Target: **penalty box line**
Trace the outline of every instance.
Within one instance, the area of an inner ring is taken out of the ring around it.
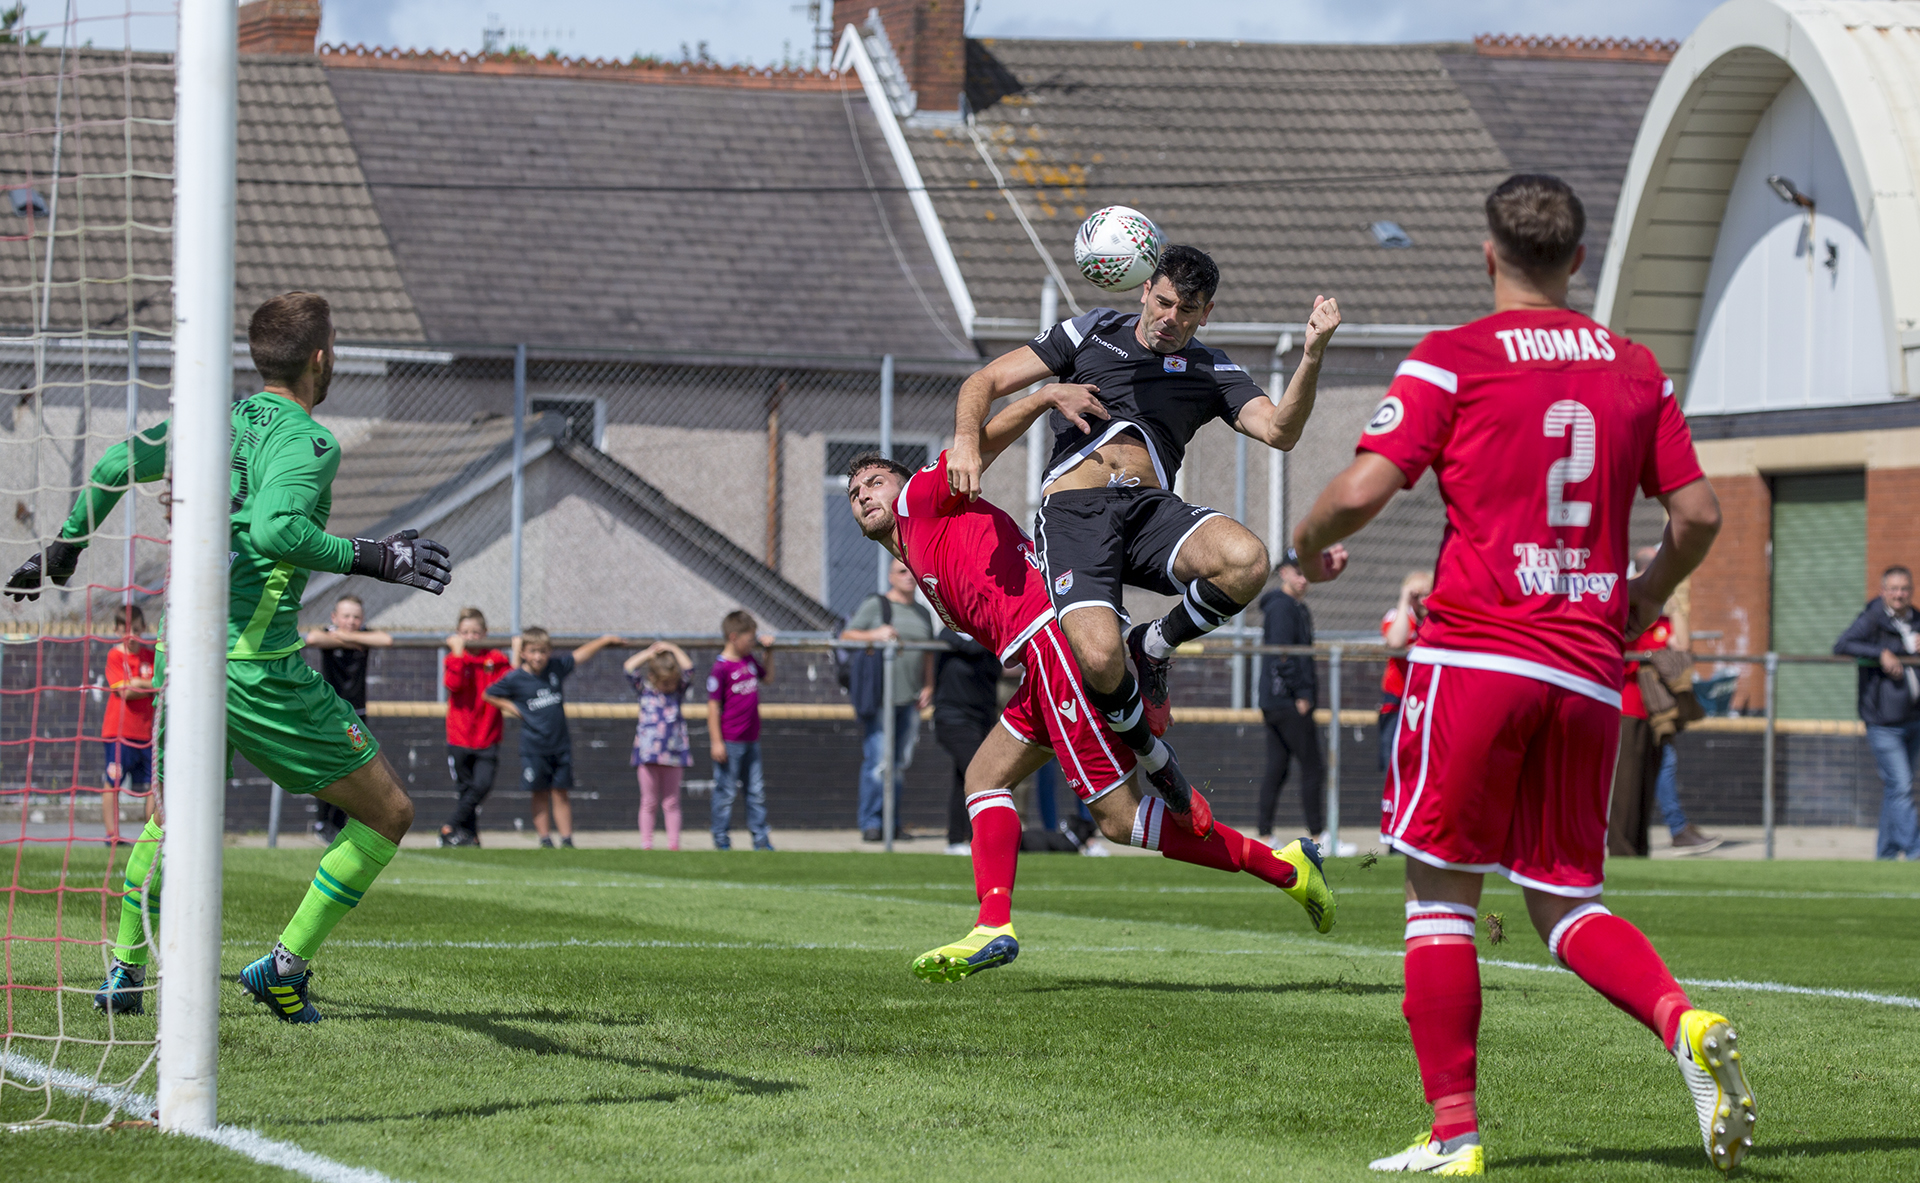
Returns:
[[[319,1183],[397,1183],[388,1176],[370,1168],[353,1167],[305,1149],[293,1143],[270,1138],[256,1130],[230,1125],[221,1125],[211,1130],[185,1130],[178,1133],[225,1148],[260,1164],[287,1170]],[[145,1120],[158,1110],[155,1098],[121,1086],[101,1083],[69,1070],[56,1068],[14,1050],[0,1055],[0,1075],[32,1085],[43,1085],[67,1095],[97,1101]]]

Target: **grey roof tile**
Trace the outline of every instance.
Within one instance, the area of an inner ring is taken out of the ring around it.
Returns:
[[[312,58],[240,58],[235,313],[239,330],[262,299],[294,287],[328,294],[342,338],[418,341],[422,334],[319,64]],[[124,330],[130,322],[156,334],[170,331],[173,70],[168,55],[82,49],[69,51],[62,101],[62,175],[86,174],[84,181],[62,183],[50,325]],[[7,185],[30,183],[49,193],[58,50],[10,46],[0,58],[0,157]],[[28,242],[24,222],[13,222],[0,237],[0,325],[34,324],[33,283],[45,258],[45,223]],[[129,264],[143,277],[124,282]]]
[[[1192,243],[1214,254],[1223,271],[1216,320],[1282,322],[1302,320],[1317,293],[1337,294],[1349,322],[1454,324],[1487,311],[1487,290],[1477,266],[1485,192],[1511,171],[1570,160],[1586,167],[1563,169],[1589,202],[1591,262],[1583,275],[1596,275],[1611,213],[1639,117],[1662,67],[1648,64],[1481,59],[1465,46],[985,40],[969,42],[969,95],[980,140],[1003,173],[1082,308],[1125,300],[1087,285],[1071,264],[1071,239],[1084,215],[1105,204],[1132,204],[1159,222],[1171,241]],[[908,133],[981,317],[1033,318],[1044,269],[964,129],[922,127]],[[1384,250],[1366,229],[1375,220],[1397,220],[1414,240],[1410,249]],[[1527,126],[1526,111],[1559,105],[1548,125]]]
[[[906,196],[883,192],[884,225],[863,185],[859,151],[882,190],[901,185],[877,126],[861,95],[748,91],[547,78],[425,75],[387,69],[337,67],[327,72],[427,334],[440,342],[509,342],[948,356],[971,354],[939,331],[960,329]],[[762,193],[737,191],[753,184],[815,190]],[[914,280],[910,284],[887,236],[889,226]]]

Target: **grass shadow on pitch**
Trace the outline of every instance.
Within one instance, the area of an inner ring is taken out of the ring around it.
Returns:
[[[1765,1178],[1767,1168],[1794,1157],[1820,1157],[1920,1150],[1920,1137],[1873,1137],[1785,1142],[1764,1138],[1764,1125],[1755,1140],[1759,1143],[1741,1166],[1741,1171]],[[1647,1162],[1693,1169],[1701,1165],[1704,1153],[1697,1141],[1675,1147],[1598,1147],[1585,1152],[1497,1157],[1501,1168],[1529,1166],[1555,1167],[1588,1162]]]
[[[645,1025],[644,1017],[615,1018],[602,1014],[550,1010],[475,1012],[454,1012],[375,1004],[350,1004],[330,1013],[329,1018],[365,1018],[450,1026],[487,1037],[506,1049],[541,1055],[559,1055],[724,1086],[744,1095],[775,1095],[806,1087],[796,1082],[769,1080],[647,1057],[625,1056],[572,1046],[549,1035],[528,1029],[522,1024],[569,1024],[590,1023],[600,1028],[620,1026],[636,1027]]]
[[[1027,993],[1048,993],[1102,989],[1182,993],[1265,994],[1330,993],[1358,995],[1396,995],[1402,992],[1401,984],[1371,983],[1342,980],[1326,980],[1268,983],[1203,983],[1142,980],[1090,979],[1062,979],[1051,985],[1033,987]]]
[[[260,1117],[259,1124],[286,1128],[314,1128],[338,1125],[368,1125],[392,1122],[405,1122],[492,1117],[501,1114],[539,1110],[591,1106],[615,1106],[673,1102],[710,1094],[706,1089],[682,1088],[632,1095],[613,1095],[582,1097],[556,1097],[543,1099],[506,1101],[403,1112],[339,1115],[317,1118]]]

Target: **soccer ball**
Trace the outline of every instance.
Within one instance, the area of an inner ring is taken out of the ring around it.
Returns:
[[[1146,283],[1157,265],[1166,244],[1160,229],[1146,216],[1129,207],[1116,205],[1097,210],[1083,222],[1074,239],[1074,259],[1083,276],[1097,287],[1107,291],[1124,291]]]

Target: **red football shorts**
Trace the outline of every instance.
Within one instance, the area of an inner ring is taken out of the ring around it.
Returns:
[[[1399,852],[1435,866],[1467,871],[1500,873],[1519,885],[1570,897],[1596,897],[1602,889],[1610,794],[1620,730],[1620,709],[1572,690],[1518,674],[1418,663],[1411,665],[1384,792],[1382,834]]]
[[[1001,715],[1001,723],[1022,742],[1049,748],[1054,752],[1069,786],[1083,802],[1097,799],[1125,782],[1135,767],[1135,754],[1108,731],[1087,698],[1076,662],[1057,622],[1049,622],[1026,643],[1022,658],[1026,675]]]

